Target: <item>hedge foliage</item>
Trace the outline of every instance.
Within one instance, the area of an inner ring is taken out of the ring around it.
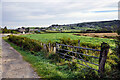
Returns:
[[[61,38],[60,41],[61,44],[71,45],[74,46],[78,46],[90,48],[95,49],[100,49],[101,44],[99,45],[91,43],[80,42],[80,44],[78,44],[78,40],[72,40],[69,38],[67,39]]]
[[[8,40],[12,42],[18,46],[22,47],[24,50],[34,51],[37,52],[41,50],[42,48],[39,41],[31,39],[25,37],[21,37],[12,35],[9,35],[9,39]]]
[[[39,51],[44,47],[40,45],[41,43],[41,42],[37,40],[31,39],[24,37],[17,36],[11,35],[9,35],[9,39],[8,40],[21,47],[24,49],[31,51],[34,51],[37,52]],[[71,40],[70,38],[66,39],[62,38],[61,37],[60,42],[57,43],[68,45],[77,46],[78,46],[90,48],[95,49],[100,49],[100,45],[98,45],[90,43],[80,42],[80,46],[78,43],[78,40]],[[47,49],[49,47],[49,43],[51,43],[52,48],[54,46],[56,46],[56,42],[54,42],[48,41],[46,44]]]

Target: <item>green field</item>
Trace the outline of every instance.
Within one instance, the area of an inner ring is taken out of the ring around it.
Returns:
[[[19,48],[18,43],[15,43],[11,41],[7,38],[5,40],[13,47],[24,56],[24,59],[29,62],[38,74],[40,76],[43,78],[74,78],[72,79],[79,78],[83,78],[88,77],[86,78],[93,77],[99,77],[99,73],[98,75],[97,71],[94,71],[94,75],[92,71],[86,67],[83,66],[78,64],[74,64],[74,62],[79,62],[83,64],[87,64],[75,59],[74,58],[73,62],[65,61],[66,60],[59,57],[58,58],[58,54],[51,53],[47,52],[44,52],[44,50],[41,50],[37,52],[28,50],[23,48],[24,47],[20,47]],[[72,34],[74,33],[46,33],[42,34],[34,34],[20,35],[20,36],[30,38],[29,40],[32,39],[36,39],[30,41],[34,41],[38,42],[36,40],[40,41],[44,43],[48,42],[49,41],[55,42],[59,42],[61,38],[67,39],[70,38],[72,40],[78,40],[78,38],[81,42],[82,43],[90,43],[99,45],[103,42],[108,42],[106,43],[110,44],[111,48],[115,48],[115,41],[114,39],[102,38],[95,37],[81,36],[77,36]],[[114,60],[118,60],[118,57],[114,54],[110,54],[113,52],[110,48],[110,50],[108,54],[107,61],[105,65],[106,74],[105,77],[109,77],[109,74],[112,74],[115,69],[115,68],[111,66],[113,66],[117,65],[116,61]],[[95,65],[87,63],[89,66],[98,70],[99,67]],[[98,64],[99,61],[95,59],[89,59],[89,61],[94,63]],[[21,38],[19,38],[17,39],[14,35],[13,39],[14,40],[12,41],[21,42],[17,40]],[[25,38],[20,39],[25,42]],[[27,42],[30,44],[33,44],[30,42],[26,41]],[[32,45],[32,47],[35,46],[37,45]],[[94,53],[93,51],[92,55]],[[85,58],[87,61],[86,57]],[[13,36],[12,34],[11,36]],[[23,44],[25,44],[24,42]],[[18,44],[16,45],[14,44]],[[9,37],[10,39],[10,36]]]
[[[77,68],[77,70],[71,70],[74,69],[74,65],[73,68],[68,65],[67,62],[68,61],[63,62],[59,64],[56,64],[59,62],[53,61],[54,60],[50,59],[50,56],[48,57],[45,56],[46,53],[42,51],[38,52],[35,52],[39,55],[37,56],[36,56],[30,53],[32,52],[25,50],[23,50],[23,48],[18,46],[11,42],[9,42],[9,41],[6,37],[6,40],[4,37],[5,42],[6,41],[23,56],[23,59],[31,64],[31,65],[37,73],[41,78],[46,78],[56,80],[56,79],[59,80],[66,78],[71,79],[77,79],[88,78],[92,78],[92,76],[97,77],[99,77],[98,73],[97,72],[97,71],[92,70],[86,67],[79,65],[80,68]],[[108,70],[108,67],[107,68]]]
[[[31,39],[35,39],[40,41],[43,42],[48,42],[49,41],[54,42],[58,41],[57,42],[61,41],[58,39],[65,38],[63,39],[67,38],[65,39],[70,38],[72,40],[78,40],[79,39],[81,43],[83,42],[90,43],[94,44],[99,45],[103,42],[105,42],[109,44],[112,48],[115,47],[115,40],[113,39],[101,38],[95,37],[81,36],[77,36],[72,34],[74,33],[48,33],[44,34],[36,34],[22,35],[20,36],[26,37]]]

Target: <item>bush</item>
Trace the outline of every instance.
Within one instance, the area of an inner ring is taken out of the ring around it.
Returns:
[[[113,58],[117,64],[118,65],[114,65],[119,71],[120,69],[120,36],[118,36],[116,42],[115,41],[116,45],[116,48],[114,50],[114,55],[117,55],[114,57],[113,55]]]
[[[118,57],[119,58],[118,63],[118,67],[120,71],[120,36],[116,38],[119,40],[116,42],[117,47],[116,49],[116,53],[118,54],[116,54]]]
[[[98,35],[94,35],[94,37],[100,37]]]
[[[15,34],[19,34],[20,32],[13,30],[11,30],[11,33]]]
[[[58,46],[63,49],[69,50],[75,52],[83,53],[83,54],[92,55],[92,54],[96,56],[99,56],[99,52],[96,51],[89,51],[89,50],[86,51],[86,50],[83,49],[69,48],[69,47],[65,47],[65,46]],[[78,40],[72,40],[69,37],[67,40],[66,38],[60,39],[60,44],[71,45],[71,46],[78,46]],[[89,61],[91,60],[90,57],[84,56],[83,55],[74,54],[72,52],[67,52],[63,50],[59,50],[59,52],[69,55],[69,56],[75,56],[76,58],[81,58],[82,57],[84,60]],[[80,47],[85,47],[85,48],[100,49],[100,45],[92,44],[91,43],[85,43],[85,42],[82,42],[80,43]],[[72,59],[69,57],[68,56],[64,56],[65,58]],[[93,53],[91,54],[91,52]],[[81,56],[81,57],[80,56]]]
[[[114,50],[117,56],[120,57],[120,36],[118,36],[117,39],[116,43],[116,47],[115,50]]]
[[[31,39],[25,37],[21,37],[12,35],[10,35],[8,40],[12,42],[18,46],[19,46],[26,50],[33,51],[37,52],[41,50],[41,46],[39,41]]]
[[[61,44],[71,45],[74,46],[78,46],[78,40],[71,40],[70,38],[66,39],[67,38],[61,38],[60,41]],[[95,49],[99,49],[100,47],[100,45],[92,44],[90,43],[80,42],[80,46],[82,47],[86,47]]]

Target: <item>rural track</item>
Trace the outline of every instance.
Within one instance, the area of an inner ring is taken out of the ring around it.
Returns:
[[[13,48],[6,42],[3,40],[2,41],[2,78],[40,78],[30,65],[28,62],[24,61],[22,57],[19,52],[18,52]]]

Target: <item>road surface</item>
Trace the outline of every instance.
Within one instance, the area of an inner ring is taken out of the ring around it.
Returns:
[[[33,69],[30,65],[30,64],[23,60],[23,59],[19,52],[18,52],[14,49],[6,42],[3,40],[2,41],[2,78],[40,78],[36,73],[36,71],[35,73]]]

